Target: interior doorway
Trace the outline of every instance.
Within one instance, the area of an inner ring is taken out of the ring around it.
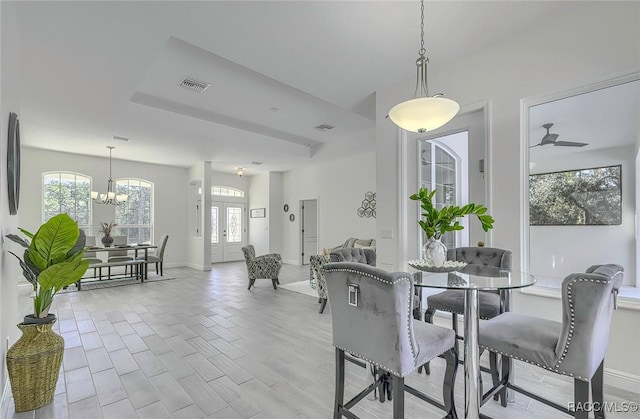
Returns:
[[[313,199],[309,200],[304,200],[300,201],[301,227],[301,246],[302,250],[301,255],[301,264],[304,265],[309,264],[309,256],[318,254],[318,210],[317,199]]]
[[[211,247],[212,263],[242,260],[244,257],[241,249],[246,243],[246,207],[244,203],[227,202],[213,201],[211,207]]]

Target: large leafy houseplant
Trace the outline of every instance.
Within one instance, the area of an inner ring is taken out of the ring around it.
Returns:
[[[14,252],[9,252],[18,259],[25,278],[32,284],[35,295],[34,300],[34,317],[41,318],[46,318],[55,294],[63,288],[77,282],[85,273],[89,265],[89,260],[83,260],[86,238],[84,232],[78,228],[77,223],[66,214],[60,214],[53,217],[43,224],[34,235],[25,229],[19,229],[28,239],[24,239],[18,235],[10,234],[5,237],[19,244],[25,248],[22,259]]]
[[[467,215],[476,215],[482,226],[482,228],[485,232],[493,228],[494,219],[487,212],[487,208],[480,204],[469,203],[461,207],[453,205],[449,206],[443,206],[439,211],[432,202],[437,190],[430,191],[426,188],[421,188],[418,193],[411,195],[410,200],[419,201],[422,210],[421,219],[417,221],[425,233],[427,240],[424,250],[424,258],[429,262],[436,266],[440,266],[444,263],[446,248],[439,241],[443,234],[452,231],[464,230],[464,228],[457,219]],[[434,249],[435,255],[429,254],[428,249]]]

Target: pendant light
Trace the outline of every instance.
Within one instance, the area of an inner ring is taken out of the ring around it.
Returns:
[[[394,106],[389,112],[389,118],[399,127],[412,132],[422,133],[436,129],[442,126],[451,120],[458,112],[460,108],[458,103],[439,94],[429,97],[427,77],[427,67],[429,60],[425,55],[426,51],[424,47],[424,0],[421,0],[421,46],[418,59],[416,60],[417,72],[416,89],[414,94],[414,98],[400,103]]]
[[[120,194],[116,195],[113,184],[112,175],[112,150],[116,147],[112,146],[106,146],[109,150],[109,176],[108,181],[107,192],[103,194],[96,191],[91,191],[91,198],[94,202],[98,204],[119,205],[127,201],[128,195],[124,194]]]

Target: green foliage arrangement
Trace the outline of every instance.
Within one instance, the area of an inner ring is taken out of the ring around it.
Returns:
[[[117,226],[114,221],[111,221],[107,223],[105,222],[101,222],[100,225],[99,231],[103,233],[105,235],[110,235],[113,228]]]
[[[32,284],[35,293],[34,302],[34,317],[46,317],[54,296],[61,289],[78,281],[85,273],[89,265],[89,260],[83,260],[86,238],[84,232],[79,229],[77,223],[66,214],[60,214],[53,217],[41,226],[35,234],[20,228],[20,230],[28,239],[12,234],[6,235],[6,237],[25,248],[23,258],[10,251],[19,261],[25,278]]]
[[[494,218],[487,214],[487,209],[484,205],[470,203],[462,207],[456,206],[445,206],[439,210],[436,209],[432,201],[437,191],[430,191],[426,188],[421,188],[418,193],[410,196],[410,200],[420,201],[422,210],[422,215],[423,219],[418,221],[425,233],[427,238],[439,239],[442,235],[450,231],[463,230],[463,226],[455,219],[468,215],[475,214],[481,223],[482,227],[485,232],[493,228]]]

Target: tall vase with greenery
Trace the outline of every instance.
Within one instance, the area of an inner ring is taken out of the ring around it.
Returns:
[[[444,206],[439,210],[433,205],[433,198],[436,194],[436,190],[430,191],[426,188],[421,188],[419,192],[410,196],[410,200],[420,201],[420,205],[422,210],[421,218],[418,222],[426,236],[427,240],[423,246],[423,257],[427,264],[438,267],[442,266],[446,258],[446,246],[440,241],[442,236],[447,232],[463,230],[464,228],[456,219],[468,215],[476,215],[482,226],[485,232],[493,228],[494,219],[487,213],[487,208],[480,204],[469,203],[461,207],[453,205],[451,206]]]
[[[20,338],[7,352],[6,359],[16,411],[21,412],[36,409],[52,402],[64,352],[64,339],[51,330],[56,318],[49,311],[55,294],[65,287],[77,282],[87,270],[90,261],[83,259],[86,239],[84,234],[67,214],[61,214],[52,218],[42,225],[35,234],[20,228],[26,238],[11,234],[5,236],[25,248],[22,258],[13,252],[9,252],[18,259],[25,278],[32,284],[34,293],[33,304],[34,314],[25,316],[24,322],[17,325],[23,333]]]

